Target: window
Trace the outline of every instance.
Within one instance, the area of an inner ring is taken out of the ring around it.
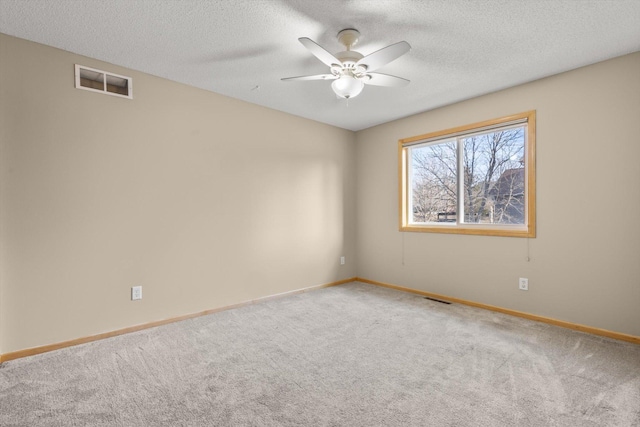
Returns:
[[[399,140],[399,191],[400,231],[410,231],[524,237],[535,237],[535,111],[419,136]]]
[[[132,79],[129,77],[122,76],[75,64],[75,87],[78,88],[132,99]]]

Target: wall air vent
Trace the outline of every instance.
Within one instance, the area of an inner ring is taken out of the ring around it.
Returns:
[[[132,78],[111,73],[75,64],[75,87],[81,89],[132,99]]]

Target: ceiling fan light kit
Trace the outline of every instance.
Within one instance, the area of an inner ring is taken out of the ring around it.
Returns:
[[[396,43],[365,56],[358,52],[350,49],[359,41],[360,33],[354,29],[346,29],[339,32],[337,36],[339,42],[344,45],[346,50],[333,55],[309,38],[303,37],[298,39],[312,54],[329,67],[331,74],[323,74],[297,77],[283,78],[282,81],[327,80],[334,80],[331,86],[334,92],[338,97],[348,99],[355,97],[361,93],[365,84],[380,86],[399,87],[407,85],[409,80],[394,76],[371,72],[389,63],[408,52],[411,47],[406,41]]]
[[[342,98],[348,99],[354,97],[358,95],[362,92],[364,86],[364,82],[351,75],[345,74],[333,81],[331,86],[336,95]]]

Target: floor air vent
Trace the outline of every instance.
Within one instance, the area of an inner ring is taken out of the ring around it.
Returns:
[[[451,304],[451,302],[441,300],[429,297],[424,297],[424,299],[425,299],[437,302],[444,304],[448,304],[447,305]]]

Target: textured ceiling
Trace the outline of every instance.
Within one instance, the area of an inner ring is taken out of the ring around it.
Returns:
[[[52,46],[243,100],[351,130],[357,130],[614,57],[640,50],[640,0],[350,0],[84,0],[0,0],[0,32]],[[348,101],[336,99],[328,81],[282,82],[280,78],[328,72],[328,67],[312,56],[296,39],[308,36],[334,54],[342,49],[335,36],[343,28],[357,28],[362,34],[360,42],[354,49],[365,55],[390,44],[404,40],[413,47],[410,52],[377,71],[410,79],[412,84],[402,88],[366,86],[361,95]]]

